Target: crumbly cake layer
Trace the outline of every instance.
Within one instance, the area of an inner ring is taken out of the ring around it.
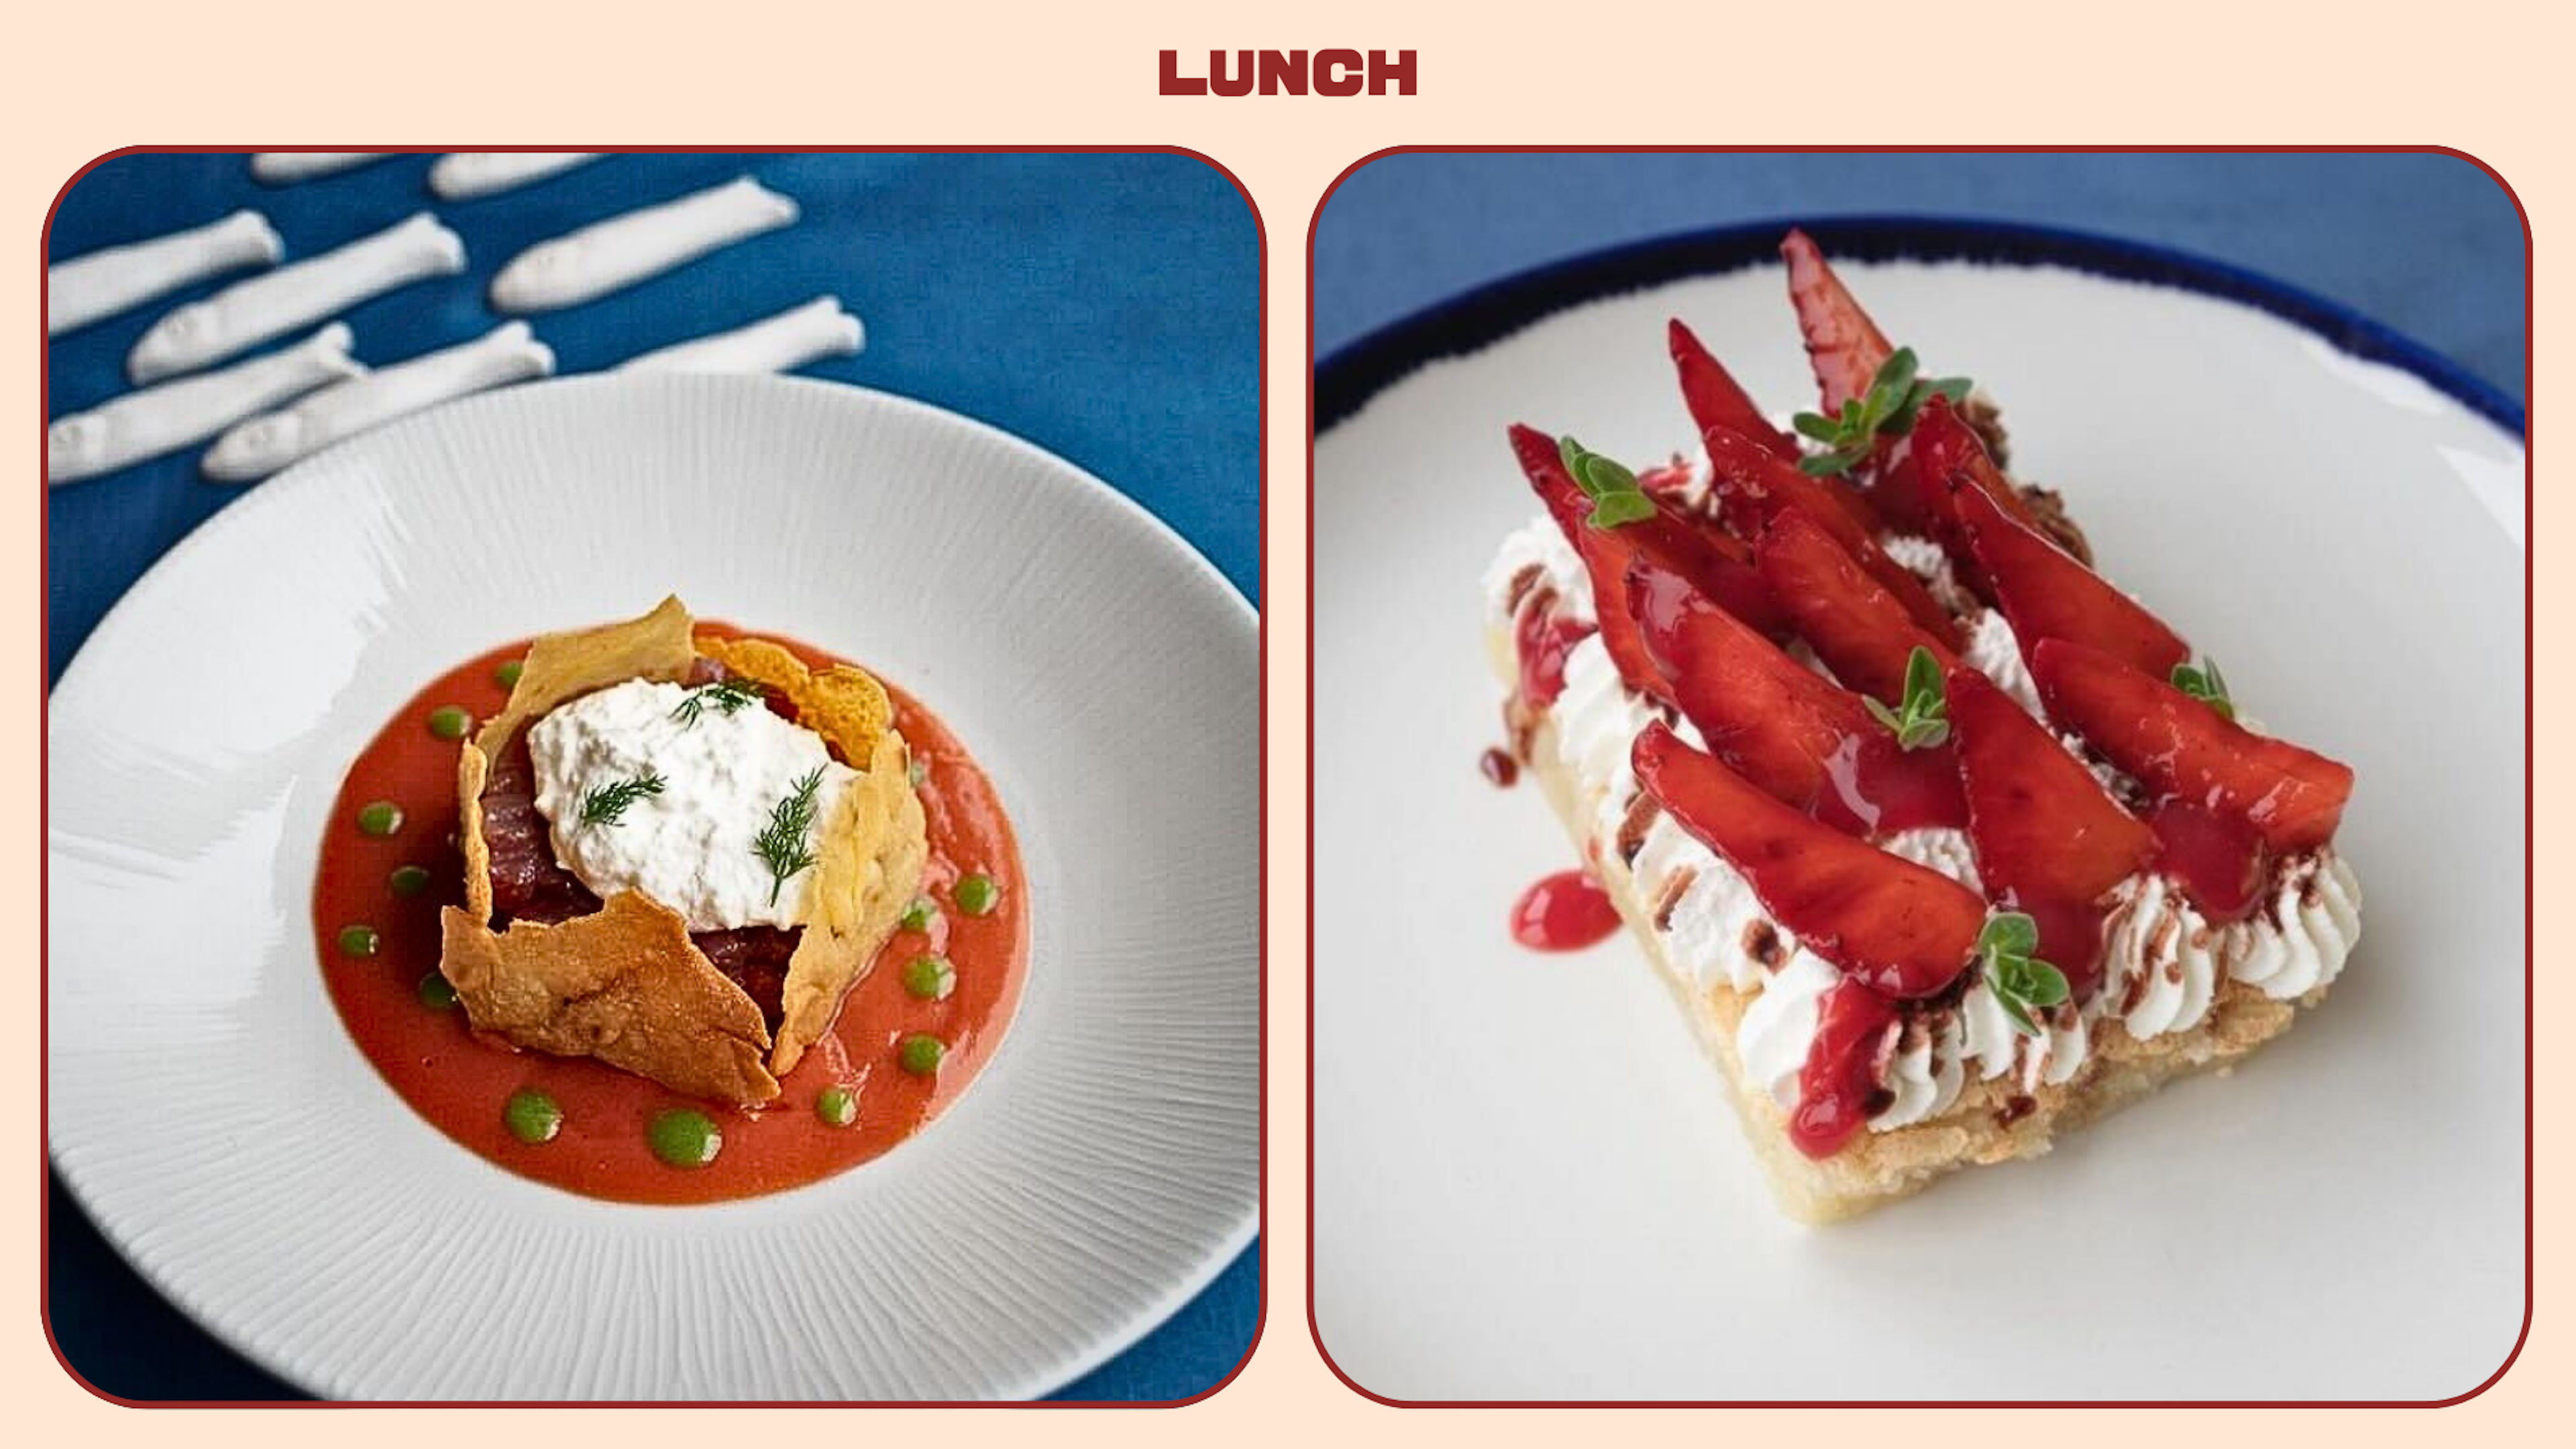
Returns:
[[[1602,803],[1559,757],[1554,719],[1542,716],[1526,741],[1523,762],[1686,1015],[1705,1050],[1726,1075],[1740,1120],[1781,1208],[1791,1216],[1814,1225],[1838,1221],[1913,1194],[1947,1172],[2044,1154],[2060,1132],[2072,1132],[2191,1073],[2229,1065],[2288,1029],[2299,1007],[2323,999],[2323,985],[2295,1002],[2270,998],[2259,987],[2222,979],[2207,1014],[2197,1026],[2140,1041],[2108,1013],[2093,1019],[2090,1055],[2074,1077],[2062,1085],[2024,1084],[2013,1074],[1967,1081],[1950,1110],[1928,1121],[1884,1132],[1866,1130],[1830,1159],[1810,1159],[1792,1144],[1786,1114],[1761,1083],[1747,1081],[1736,1044],[1743,1015],[1759,993],[1740,992],[1721,981],[1703,987],[1673,960],[1634,874],[1616,852],[1598,852],[1588,826]],[[1506,687],[1517,689],[1517,660],[1508,631],[1492,630],[1487,643]]]

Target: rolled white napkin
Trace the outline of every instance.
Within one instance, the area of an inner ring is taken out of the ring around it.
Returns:
[[[219,361],[269,339],[328,318],[365,299],[427,277],[457,273],[466,264],[462,239],[425,211],[384,230],[322,254],[228,286],[207,299],[178,307],[157,321],[129,353],[128,373],[136,383],[148,383]]]
[[[622,214],[528,248],[503,267],[491,285],[491,303],[505,313],[535,312],[572,306],[634,283],[741,240],[794,222],[799,214],[797,203],[747,177],[672,201]]]
[[[262,478],[330,444],[429,406],[501,385],[550,374],[555,364],[551,349],[533,337],[526,322],[509,322],[476,340],[426,354],[313,391],[284,408],[254,417],[231,428],[208,450],[200,466],[207,479],[224,482],[247,482]]]
[[[428,181],[432,193],[445,200],[471,199],[526,185],[601,158],[606,152],[471,152],[447,154],[431,165]]]
[[[131,308],[160,295],[225,272],[275,264],[283,255],[283,243],[272,226],[257,212],[244,209],[213,223],[139,242],[102,249],[47,268],[47,335],[62,334]]]
[[[225,368],[129,393],[90,411],[54,420],[48,427],[47,484],[52,487],[101,474],[201,441],[244,417],[266,410],[321,386],[365,371],[348,353],[353,337],[347,325],[334,322],[295,346]]]
[[[249,162],[253,177],[264,184],[284,185],[338,173],[399,154],[395,152],[344,152],[298,151],[253,153]]]
[[[618,371],[680,373],[762,373],[786,371],[825,357],[857,353],[864,346],[864,329],[860,320],[844,311],[837,297],[826,296],[743,327],[692,339],[641,354],[620,365]]]

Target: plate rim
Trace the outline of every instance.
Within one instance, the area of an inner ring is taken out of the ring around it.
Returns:
[[[1863,212],[1811,218],[1790,215],[1670,232],[1565,256],[1476,284],[1372,329],[1315,362],[1312,392],[1313,436],[1318,440],[1392,386],[1431,362],[1481,350],[1558,312],[1611,296],[1778,263],[1778,239],[1793,227],[1803,230],[1840,261],[1971,261],[2030,270],[2052,268],[2172,288],[2246,305],[2303,329],[2349,357],[2406,371],[2501,431],[2528,445],[2527,405],[2432,347],[2351,307],[2273,275],[2190,250],[2070,227],[1961,214]]]
[[[1979,263],[2024,271],[2053,270],[2162,287],[2239,304],[2294,326],[2354,360],[2404,371],[2491,427],[2523,451],[2524,612],[2529,612],[2529,536],[2533,510],[2527,405],[2429,345],[2348,305],[2261,271],[2181,248],[2070,227],[1961,214],[1860,212],[1809,218],[1791,215],[1675,231],[1569,254],[1456,290],[1367,331],[1313,362],[1309,393],[1308,520],[1311,529],[1319,502],[1313,478],[1316,445],[1386,392],[1434,362],[1471,357],[1565,311],[1593,302],[1778,263],[1778,239],[1792,228],[1803,230],[1838,260]],[[2532,943],[2531,682],[2536,657],[2525,617],[2525,777],[2523,1308],[2516,1337],[2501,1362],[2481,1382],[2437,1400],[1909,1400],[1627,1399],[1588,1401],[1410,1398],[1382,1394],[1360,1383],[1334,1359],[1316,1314],[1317,1264],[1313,1128],[1315,1085],[1313,882],[1308,885],[1306,1306],[1310,1338],[1328,1370],[1351,1392],[1389,1407],[1796,1408],[2026,1408],[2447,1407],[2478,1398],[2509,1374],[2527,1345],[2536,1298],[2532,1103],[2534,952]],[[1312,678],[1309,672],[1307,802],[1311,856],[1315,797]],[[1311,653],[1315,622],[1312,537],[1305,619]]]
[[[289,466],[208,517],[166,549],[111,603],[45,690],[45,728],[40,741],[40,825],[48,837],[40,865],[40,1119],[47,1170],[126,1267],[199,1330],[258,1369],[319,1402],[400,1403],[393,1400],[338,1400],[287,1364],[240,1337],[134,1251],[128,1235],[101,1215],[91,1193],[55,1152],[51,1097],[52,955],[51,742],[54,707],[65,689],[86,689],[85,661],[131,626],[136,599],[190,554],[330,483],[328,464],[357,447],[401,447],[458,417],[502,406],[525,406],[528,395],[654,391],[674,394],[806,395],[840,405],[884,406],[932,424],[986,437],[1037,466],[1056,469],[1105,498],[1173,551],[1186,570],[1233,607],[1229,613],[1247,628],[1257,658],[1267,633],[1261,609],[1203,550],[1147,506],[1084,466],[1014,431],[930,401],[871,386],[785,374],[621,374],[614,371],[539,379],[455,399],[344,439]],[[1137,1344],[1193,1301],[1260,1239],[1266,1220],[1267,1113],[1256,1113],[1256,1188],[1246,1211],[1223,1232],[1216,1248],[1175,1278],[1171,1288],[1013,1399],[925,1401],[934,1405],[1044,1401]],[[1267,1061],[1267,942],[1256,933],[1256,1030],[1259,1055]],[[56,1348],[55,1357],[75,1380],[98,1396],[120,1404],[171,1402],[127,1400],[94,1386]],[[917,1400],[812,1400],[806,1406],[896,1406]],[[631,1405],[655,1400],[488,1400],[484,1402]],[[1251,1346],[1257,1347],[1267,1316],[1266,1283],[1256,1307]],[[1230,1383],[1250,1356],[1250,1346],[1232,1369],[1186,1403]],[[52,1345],[49,1268],[39,1318]],[[801,1401],[660,1401],[679,1404],[781,1404]],[[50,1205],[39,1212],[44,1237],[50,1238]],[[1157,1401],[1112,1401],[1113,1406],[1152,1407]],[[478,1401],[430,1400],[443,1405]],[[1266,1253],[1256,1270],[1266,1275]]]

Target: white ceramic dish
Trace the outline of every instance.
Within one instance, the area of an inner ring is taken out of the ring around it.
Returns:
[[[1456,347],[1458,327],[1522,329],[1396,380],[1319,438],[1315,454],[1314,1306],[1321,1340],[1345,1374],[1392,1399],[2069,1400],[2442,1400],[2479,1387],[2517,1344],[2526,1308],[2525,457],[2521,440],[2404,370],[2351,357],[2303,327],[2245,303],[2046,264],[1837,263],[1876,318],[1933,371],[1971,373],[2003,402],[2018,473],[2061,487],[2109,571],[2224,663],[2238,697],[2276,729],[2353,763],[2360,778],[2341,839],[2368,887],[2365,941],[2325,1005],[2227,1080],[2190,1080],[2028,1164],[1973,1172],[1853,1224],[1811,1231],[1774,1212],[1714,1069],[1629,938],[1559,958],[1516,949],[1504,927],[1518,889],[1575,857],[1542,798],[1481,780],[1475,757],[1500,740],[1498,690],[1485,664],[1480,577],[1504,533],[1538,511],[1503,442],[1517,418],[1642,465],[1692,441],[1663,346],[1666,317],[1686,318],[1768,407],[1812,407],[1813,393],[1776,263],[1668,281],[1559,310],[1536,295],[1584,285],[1580,273],[1457,309],[1374,351],[1373,368]]]
[[[1257,620],[1223,578],[1139,508],[1067,464],[987,427],[883,394],[789,378],[629,377],[536,384],[472,399],[370,433],[285,472],[175,548],[105,619],[53,692],[49,726],[48,1142],[60,1172],[114,1243],[188,1313],[266,1367],[320,1394],[369,1398],[971,1399],[1042,1394],[1107,1358],[1181,1304],[1248,1243],[1257,1221],[1259,1061]],[[937,709],[990,772],[1020,836],[1033,900],[1033,966],[1017,1019],[990,1068],[950,1112],[887,1157],[806,1189],[708,1208],[598,1203],[507,1174],[450,1142],[393,1095],[347,1038],[321,987],[307,916],[323,817],[353,754],[421,682],[498,641],[633,614],[670,590],[705,616],[778,631],[875,665]]]

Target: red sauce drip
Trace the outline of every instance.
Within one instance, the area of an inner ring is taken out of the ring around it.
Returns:
[[[2245,919],[2258,903],[2269,863],[2260,839],[2249,826],[2198,805],[2170,799],[2156,807],[2146,821],[2159,839],[2158,867],[2178,883],[2207,917],[2221,924]]]
[[[1517,783],[1519,764],[1511,752],[1499,747],[1493,747],[1484,752],[1480,759],[1480,769],[1486,779],[1498,788],[1508,788]]]
[[[1845,979],[1820,998],[1818,1029],[1799,1077],[1800,1098],[1789,1123],[1793,1144],[1811,1158],[1830,1158],[1864,1127],[1869,1117],[1881,1107],[1880,1066],[1890,1050],[1898,1016],[1889,999],[1857,981]]]
[[[888,682],[895,721],[928,773],[921,788],[930,854],[920,889],[943,908],[927,932],[897,930],[872,970],[849,992],[836,1023],[782,1083],[782,1095],[756,1113],[694,1100],[588,1058],[558,1058],[476,1038],[461,1009],[428,1010],[415,989],[440,959],[439,907],[463,902],[455,782],[458,745],[429,733],[428,712],[453,703],[488,718],[507,698],[493,670],[526,652],[524,642],[495,650],[436,679],[390,720],[354,763],[330,816],[313,896],[315,936],[326,987],[351,1037],[396,1093],[449,1138],[509,1171],[589,1196],[628,1202],[693,1203],[747,1197],[805,1185],[875,1158],[907,1139],[955,1100],[989,1059],[1009,1024],[1025,977],[1029,939],[1027,887],[1015,841],[988,779],[938,717]],[[725,1140],[716,1161],[697,1170],[672,1169],[651,1156],[646,1126],[658,1110],[692,1105],[716,1119]],[[509,1135],[502,1112],[509,1095],[524,1086],[549,1094],[566,1114],[556,1139],[531,1146]],[[944,1001],[917,1002],[904,991],[902,966],[920,954],[944,954],[955,966],[955,990]],[[900,1038],[918,1030],[943,1037],[949,1049],[935,1078],[906,1075],[896,1062]],[[967,871],[987,872],[1001,888],[992,913],[972,918],[952,908],[950,885]],[[406,816],[395,836],[367,837],[351,823],[363,803],[391,799]],[[857,1121],[846,1129],[824,1125],[813,1108],[819,1091],[837,1084],[857,1097]],[[378,930],[376,956],[354,959],[339,952],[337,934],[353,922]],[[387,879],[402,864],[427,868],[432,885],[414,898],[394,896]],[[811,666],[838,662],[829,655],[781,640]],[[730,636],[743,631],[700,620],[701,632]]]
[[[1574,647],[1584,638],[1597,631],[1591,625],[1559,615],[1546,595],[1525,604],[1515,624],[1515,638],[1520,666],[1520,693],[1525,703],[1536,710],[1551,706],[1562,692],[1566,659]]]
[[[1606,892],[1592,876],[1577,869],[1548,875],[1525,891],[1512,911],[1512,935],[1520,945],[1544,951],[1570,951],[1597,944],[1617,930],[1621,919]]]

